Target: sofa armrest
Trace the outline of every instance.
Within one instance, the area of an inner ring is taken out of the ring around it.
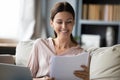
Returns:
[[[5,54],[0,54],[0,63],[1,63],[14,64],[15,64],[15,57],[13,55]]]

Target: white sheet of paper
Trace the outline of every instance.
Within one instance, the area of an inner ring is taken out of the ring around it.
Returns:
[[[83,80],[77,77],[73,74],[75,70],[81,70],[83,69],[79,66],[82,65],[88,65],[89,54],[84,52],[84,53],[74,56],[55,56],[51,58],[50,74],[50,77],[54,77],[55,79],[56,80]]]

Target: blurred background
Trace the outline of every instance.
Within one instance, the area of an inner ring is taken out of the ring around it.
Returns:
[[[53,30],[50,25],[50,11],[53,6],[56,2],[64,1],[68,1],[73,7],[75,11],[76,15],[75,26],[73,30],[73,36],[82,47],[87,49],[91,47],[102,47],[111,46],[115,44],[119,44],[120,42],[120,14],[119,16],[120,10],[120,2],[119,0],[113,1],[115,0],[108,0],[104,1],[98,0],[1,0],[0,3],[0,52],[3,53],[5,53],[1,51],[9,51],[8,50],[9,47],[11,51],[11,47],[15,49],[15,48],[19,41],[36,40],[34,39],[40,38],[44,38],[53,37],[54,35]],[[6,49],[7,46],[7,50]]]

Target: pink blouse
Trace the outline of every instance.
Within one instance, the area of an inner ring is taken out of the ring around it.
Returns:
[[[30,68],[32,75],[35,79],[35,77],[40,77],[44,76],[49,75],[49,71],[50,59],[52,56],[56,56],[55,53],[56,55],[55,49],[52,38],[42,39],[40,38],[36,40],[33,46],[30,56],[28,63],[28,67]],[[81,52],[80,46],[78,44],[78,46],[70,48],[71,49],[67,50],[63,53],[61,53],[63,54],[59,56],[68,56],[80,54]]]

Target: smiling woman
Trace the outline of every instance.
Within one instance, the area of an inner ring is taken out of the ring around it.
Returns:
[[[13,38],[11,39],[16,38],[17,38],[18,23],[19,11],[19,4],[20,4],[19,0],[1,0],[0,3],[0,38]]]

